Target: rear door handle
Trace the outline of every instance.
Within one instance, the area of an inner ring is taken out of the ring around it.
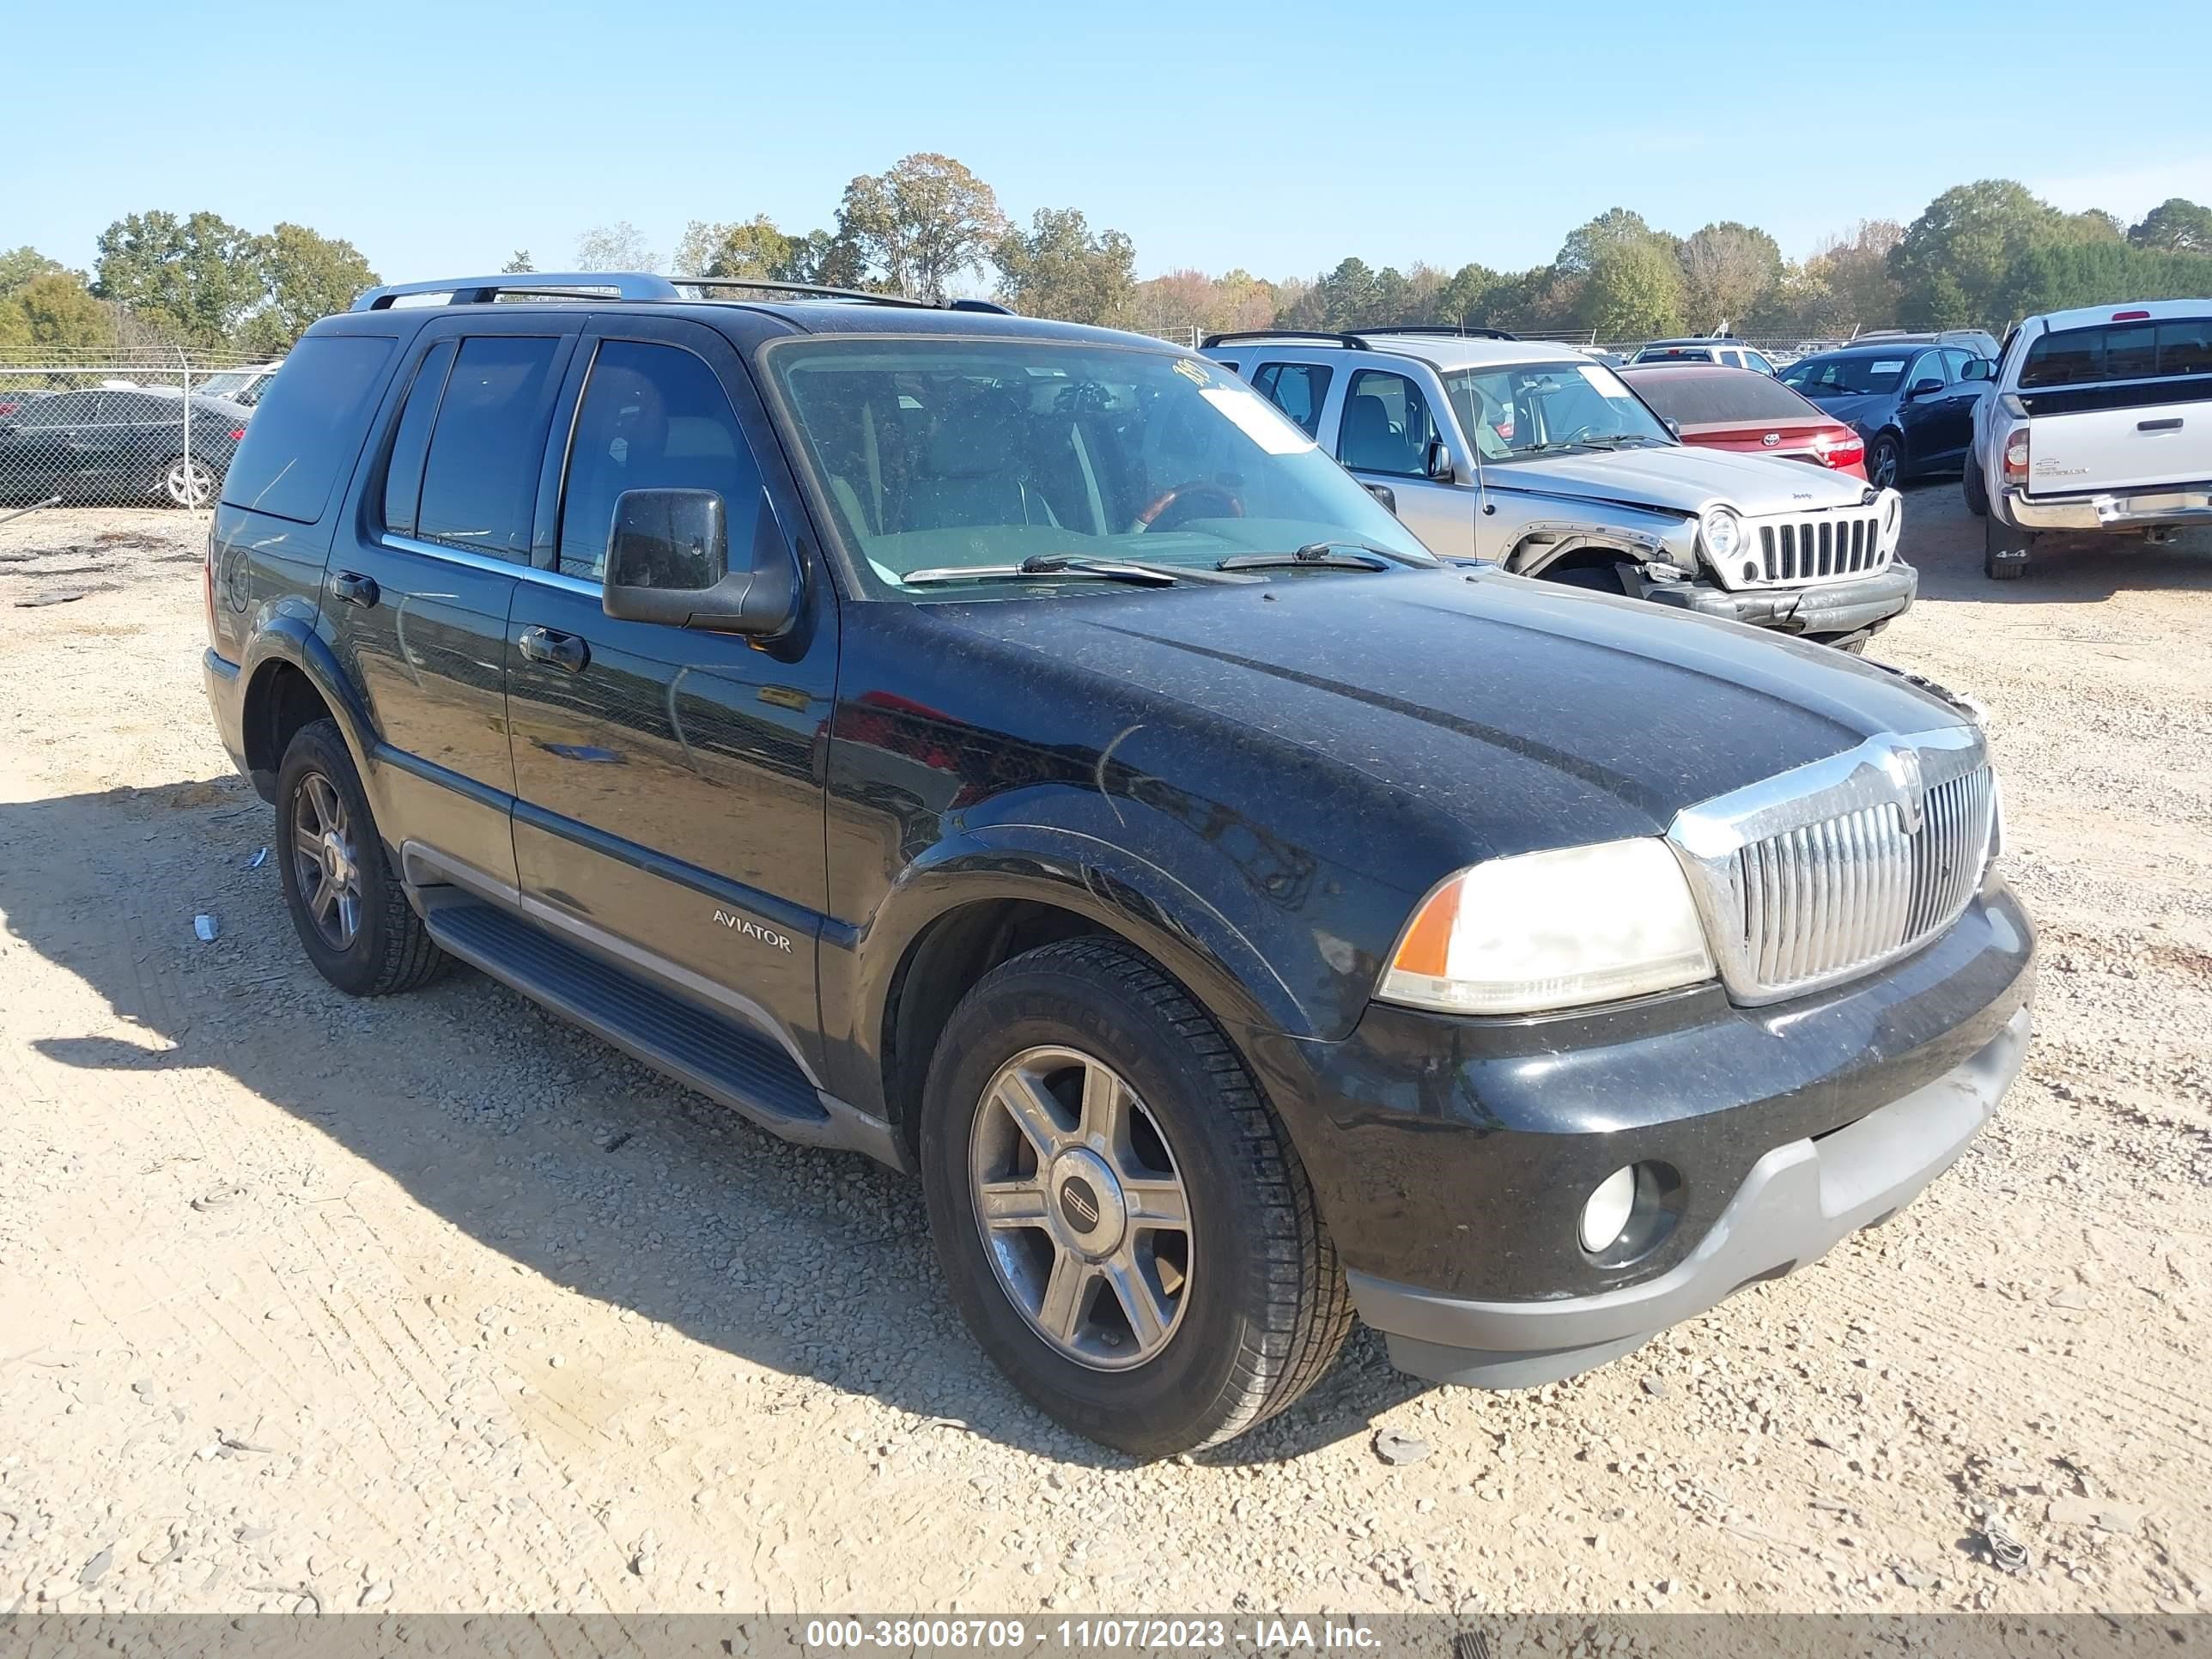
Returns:
[[[376,605],[380,597],[378,585],[373,578],[354,572],[340,572],[331,579],[331,590],[334,597],[341,601],[366,608]]]
[[[2162,419],[2141,421],[2137,424],[2137,430],[2145,433],[2180,430],[2184,426],[2184,421],[2179,416]]]
[[[571,672],[581,671],[589,662],[587,641],[579,636],[535,625],[524,628],[518,637],[518,649],[526,659],[556,666]]]

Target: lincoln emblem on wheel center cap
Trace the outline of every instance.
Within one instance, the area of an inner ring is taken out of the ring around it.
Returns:
[[[1079,1177],[1071,1176],[1063,1182],[1060,1189],[1060,1203],[1063,1212],[1078,1231],[1088,1234],[1097,1227],[1101,1218],[1096,1195],[1089,1185]]]

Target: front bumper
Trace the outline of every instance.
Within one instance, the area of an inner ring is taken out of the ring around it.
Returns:
[[[1956,1157],[2017,1069],[2034,981],[2033,930],[2002,881],[1993,878],[1950,928],[1910,957],[1856,981],[1765,1007],[1738,1007],[1714,984],[1591,1010],[1544,1016],[1469,1019],[1374,1004],[1341,1042],[1257,1040],[1247,1052],[1295,1139],[1364,1319],[1389,1339],[1397,1362],[1420,1375],[1521,1387],[1587,1370],[1759,1278],[1797,1267],[1903,1202]],[[1680,1175],[1674,1227],[1632,1261],[1595,1261],[1582,1249],[1576,1225],[1584,1199],[1614,1170],[1639,1162],[1663,1164]]]
[[[2030,1014],[2022,1006],[1989,1044],[1951,1072],[1841,1129],[1775,1147],[1759,1158],[1694,1253],[1662,1276],[1613,1291],[1540,1303],[1484,1302],[1439,1297],[1354,1272],[1349,1278],[1360,1316],[1384,1333],[1394,1364],[1422,1378],[1494,1389],[1539,1386],[1602,1364],[1753,1283],[1783,1276],[1818,1258],[1849,1233],[1885,1221],[1952,1164],[1990,1117],[2021,1066],[2029,1038]]]
[[[2003,489],[1995,501],[1997,515],[2009,524],[2032,530],[2082,531],[2179,528],[2212,524],[2212,485],[2185,488],[2033,498],[2009,487]]]
[[[1854,634],[1888,621],[1908,609],[1917,594],[1917,570],[1899,560],[1880,571],[1849,580],[1797,588],[1766,588],[1734,592],[1705,582],[1644,582],[1641,597],[1690,611],[1796,634],[1823,636]]]

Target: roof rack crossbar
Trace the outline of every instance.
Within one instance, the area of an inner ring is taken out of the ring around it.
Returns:
[[[452,278],[380,286],[360,295],[350,308],[356,312],[387,309],[403,297],[445,294],[450,305],[490,302],[501,294],[552,298],[592,297],[611,289],[621,301],[663,301],[681,298],[673,283],[667,277],[651,273],[605,271],[578,273],[526,273]]]
[[[1348,331],[1354,336],[1389,335],[1431,336],[1510,341],[1517,340],[1520,337],[1503,330],[1481,325],[1395,324],[1366,327]]]
[[[1281,328],[1222,332],[1206,336],[1201,342],[1201,349],[1206,349],[1235,343],[1277,340],[1304,340],[1326,342],[1353,349],[1371,349],[1356,333]]]

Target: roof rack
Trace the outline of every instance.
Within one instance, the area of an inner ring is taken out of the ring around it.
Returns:
[[[551,299],[599,298],[610,294],[623,303],[682,301],[684,289],[724,289],[922,309],[953,309],[1013,315],[1010,308],[990,300],[960,298],[939,304],[904,295],[771,279],[690,276],[670,277],[653,273],[604,271],[577,273],[532,273],[453,278],[378,287],[360,296],[350,308],[356,311],[386,310],[404,296],[445,295],[447,304],[489,303],[501,296]]]
[[[1280,340],[1304,340],[1323,342],[1353,349],[1371,349],[1366,342],[1350,333],[1283,328],[1231,331],[1207,335],[1201,340],[1201,349],[1237,343]]]
[[[1347,332],[1358,337],[1380,334],[1395,335],[1431,336],[1511,341],[1517,340],[1521,337],[1503,330],[1478,325],[1395,324],[1357,329]]]

